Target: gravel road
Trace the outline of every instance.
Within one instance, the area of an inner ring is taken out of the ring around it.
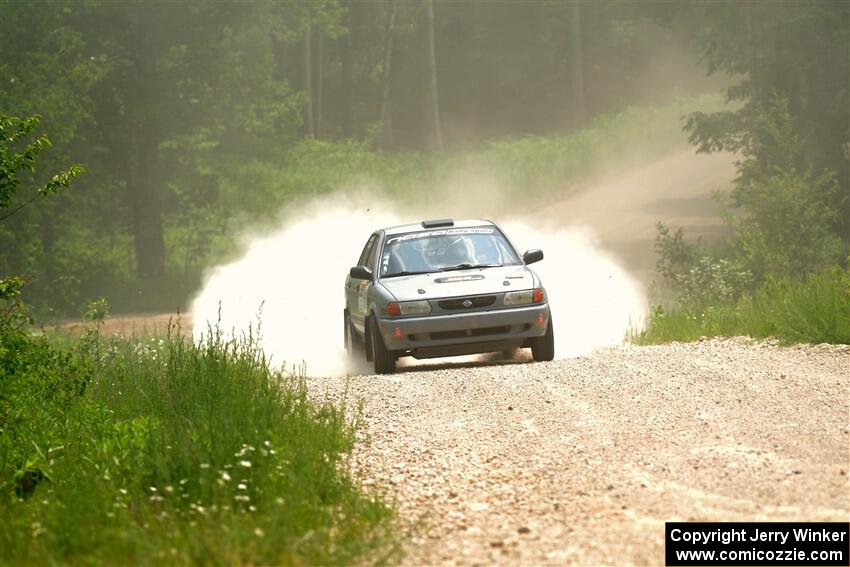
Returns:
[[[396,498],[408,536],[406,564],[659,564],[663,562],[663,522],[670,520],[774,520],[847,521],[850,516],[848,461],[850,441],[850,346],[781,347],[742,339],[642,347],[629,345],[599,350],[586,357],[531,364],[513,362],[419,365],[390,376],[361,376],[309,379],[310,395],[337,397],[348,387],[348,399],[362,400],[369,441],[358,448],[353,464],[363,475],[365,484],[385,488]]]

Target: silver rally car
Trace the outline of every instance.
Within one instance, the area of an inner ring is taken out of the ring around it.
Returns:
[[[381,229],[371,235],[365,245],[356,266],[351,268],[345,283],[344,332],[346,349],[351,356],[373,362],[376,373],[394,373],[397,359],[406,355],[421,359],[501,351],[530,346],[535,361],[553,360],[554,352],[553,326],[546,294],[539,277],[527,266],[544,258],[541,250],[530,250],[520,256],[499,228],[492,221],[443,219]]]

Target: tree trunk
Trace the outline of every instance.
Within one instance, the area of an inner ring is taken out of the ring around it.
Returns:
[[[392,118],[390,102],[390,88],[393,38],[395,14],[395,4],[393,0],[390,0],[387,5],[388,12],[385,23],[384,36],[384,46],[382,72],[382,92],[381,115],[381,128],[380,147],[384,150],[388,149],[393,143]]]
[[[272,34],[270,39],[274,64],[274,70],[273,75],[275,79],[282,81],[287,80],[287,74],[285,65],[287,60],[287,43],[282,39]]]
[[[754,23],[752,11],[753,7],[751,2],[744,2],[745,22],[749,55],[749,71],[751,90],[750,95],[753,100],[760,98],[759,85],[760,78],[758,75],[758,57],[756,49],[756,40],[754,28]]]
[[[323,30],[319,27],[316,34],[316,75],[315,106],[315,115],[314,119],[315,127],[315,134],[316,138],[321,138],[323,134],[323,81],[324,39]]]
[[[306,134],[309,136],[315,135],[315,131],[313,119],[313,100],[312,77],[312,51],[311,24],[308,24],[305,30],[303,38],[303,86],[306,97],[304,114]]]
[[[161,203],[159,169],[159,139],[148,121],[141,121],[135,127],[135,158],[132,170],[132,179],[128,184],[131,200],[138,274],[140,279],[149,281],[159,279],[164,273],[165,251],[161,213]]]
[[[568,44],[570,63],[570,79],[571,93],[570,116],[570,125],[577,128],[584,122],[586,114],[584,77],[581,29],[581,13],[579,0],[569,0],[569,21]]]
[[[344,138],[356,138],[355,126],[356,122],[356,87],[354,75],[354,51],[356,47],[354,37],[355,30],[358,22],[357,15],[358,3],[350,0],[347,4],[348,11],[346,21],[348,31],[342,38],[340,43],[343,80],[343,92],[344,108],[342,124]]]
[[[155,83],[156,52],[148,31],[155,28],[155,22],[151,21],[153,7],[140,5],[139,18],[134,19],[131,31],[131,54],[134,74],[130,97],[132,113],[129,118],[130,137],[133,143],[129,158],[127,187],[133,220],[134,242],[138,275],[141,280],[149,282],[161,278],[165,270],[165,250],[162,220],[161,185],[159,175],[159,135],[156,118],[158,110],[156,106],[157,90]]]
[[[433,0],[426,0],[426,33],[428,45],[427,60],[427,69],[429,85],[428,92],[433,135],[432,143],[434,151],[443,152],[443,140],[440,120],[438,90],[437,69],[435,47],[435,26],[434,5]]]
[[[56,278],[54,251],[55,244],[57,239],[56,234],[56,229],[54,221],[55,207],[52,200],[46,200],[41,204],[40,219],[42,253],[44,273],[44,280],[48,286],[52,286]],[[51,294],[53,298],[61,300],[64,294],[60,290],[51,288]]]

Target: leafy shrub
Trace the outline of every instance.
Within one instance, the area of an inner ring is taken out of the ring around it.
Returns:
[[[727,207],[727,218],[734,231],[730,244],[733,257],[754,275],[756,282],[768,276],[777,277],[787,276],[800,277],[808,273],[820,271],[828,266],[841,263],[847,253],[847,246],[833,230],[839,215],[838,201],[839,188],[833,174],[826,173],[816,177],[809,172],[801,174],[793,170],[787,171],[776,169],[769,175],[753,179],[744,186],[739,186],[734,197],[740,205],[740,213],[734,214]]]
[[[78,403],[85,391],[90,378],[91,361],[85,356],[52,348],[44,338],[31,338],[22,328],[0,324],[0,492],[13,493],[19,496],[27,496],[41,480],[53,478],[51,456],[54,448],[64,446],[67,441],[67,411]]]
[[[294,563],[347,564],[365,557],[379,562],[394,554],[393,511],[379,497],[359,491],[346,463],[355,439],[356,421],[346,417],[345,406],[309,402],[303,377],[271,371],[252,337],[225,343],[216,332],[200,345],[176,334],[143,342],[103,341],[95,330],[71,352],[58,349],[43,339],[7,329],[0,336],[5,355],[0,358],[0,516],[0,557],[11,563],[37,564],[75,562],[132,563]],[[95,303],[92,310],[101,312],[103,305]]]
[[[697,307],[719,302],[733,302],[752,284],[752,273],[726,258],[715,259],[709,256],[700,256],[686,272],[675,275],[674,286],[680,293],[680,300],[687,305]]]
[[[751,289],[753,281],[752,273],[738,262],[727,258],[717,257],[701,253],[697,245],[685,243],[682,228],[671,234],[667,226],[659,222],[657,226],[658,233],[656,238],[655,247],[658,257],[656,269],[678,294],[678,298],[681,303],[692,308],[699,309],[707,305],[719,302],[734,302],[746,291]]]

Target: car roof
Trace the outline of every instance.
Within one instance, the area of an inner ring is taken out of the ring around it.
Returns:
[[[465,228],[485,225],[486,226],[495,226],[494,222],[483,219],[462,219],[460,220],[454,220],[452,226],[444,226],[425,228],[421,223],[399,225],[388,227],[383,229],[387,236],[407,233],[412,232],[431,230],[437,230],[449,228]]]

